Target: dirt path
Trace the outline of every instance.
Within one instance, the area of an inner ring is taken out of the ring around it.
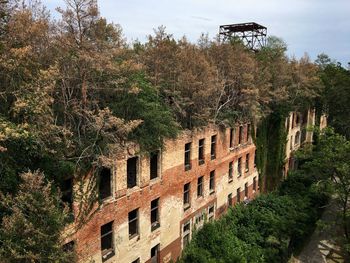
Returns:
[[[336,243],[341,235],[340,229],[336,227],[332,223],[337,222],[338,227],[340,218],[337,218],[338,212],[340,208],[336,204],[335,200],[332,200],[325,210],[322,216],[322,221],[324,221],[328,226],[324,227],[318,226],[310,238],[309,242],[305,246],[299,255],[291,258],[290,263],[341,263],[345,262],[341,254],[339,247]],[[330,226],[327,223],[331,223]]]

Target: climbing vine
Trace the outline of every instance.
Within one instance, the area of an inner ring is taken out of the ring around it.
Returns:
[[[257,150],[256,162],[260,177],[261,192],[265,192],[273,190],[278,186],[282,178],[282,170],[285,160],[285,153],[287,137],[287,133],[284,126],[286,115],[286,111],[280,110],[272,113],[263,119],[259,124],[257,128],[257,132],[255,138],[255,142]]]

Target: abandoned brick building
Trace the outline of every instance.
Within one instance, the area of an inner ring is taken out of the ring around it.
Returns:
[[[103,168],[100,173],[99,195],[103,203],[88,222],[74,232],[74,224],[70,228],[73,234],[66,239],[69,245],[73,244],[81,262],[118,262],[125,263],[148,262],[165,262],[176,261],[183,249],[191,239],[194,230],[199,228],[207,221],[214,220],[222,215],[228,207],[240,202],[254,198],[259,191],[259,177],[255,163],[255,146],[250,136],[252,127],[248,122],[231,128],[221,129],[215,126],[209,126],[203,129],[184,131],[174,140],[167,140],[163,151],[158,151],[146,156],[133,155],[129,150],[124,157],[116,160],[112,168]],[[292,166],[293,152],[303,142],[312,141],[312,132],[306,131],[305,126],[314,125],[315,113],[311,110],[302,115],[292,112],[285,122],[288,135],[285,173]]]

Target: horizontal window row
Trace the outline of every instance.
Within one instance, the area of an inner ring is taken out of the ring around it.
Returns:
[[[191,162],[192,158],[192,142],[190,142],[185,144],[184,151],[184,166],[186,172],[192,168]],[[201,165],[205,163],[205,138],[202,138],[198,140],[198,164]],[[244,134],[244,126],[239,126],[239,130],[238,145],[240,145],[249,141],[249,137],[251,132],[251,126],[249,123],[247,126],[247,132],[248,133]],[[217,135],[212,135],[210,139],[210,159],[212,160],[216,159],[217,153]],[[235,128],[231,128],[230,130],[229,147],[232,148],[236,145],[235,142],[235,137],[236,130]]]
[[[101,230],[101,250],[102,260],[104,261],[114,256],[115,254],[113,225],[114,221],[113,221],[101,226],[100,232]],[[139,209],[134,209],[128,213],[128,231],[129,239],[132,239],[139,235],[140,220],[139,219]],[[159,214],[159,198],[158,198],[151,201],[150,210],[150,214],[151,232],[160,227]],[[151,260],[158,260],[151,262],[159,262],[158,259],[159,249],[159,244],[151,249]],[[132,262],[138,262],[137,260]]]

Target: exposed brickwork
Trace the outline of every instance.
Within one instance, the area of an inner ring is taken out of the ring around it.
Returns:
[[[126,158],[122,160],[116,160],[112,183],[113,195],[105,201],[99,211],[94,214],[90,221],[80,228],[73,237],[76,244],[76,250],[80,256],[80,262],[87,262],[91,260],[101,263],[101,244],[100,229],[102,225],[113,221],[114,256],[106,262],[132,262],[138,258],[143,262],[149,262],[151,255],[151,248],[160,244],[160,261],[176,260],[180,255],[183,245],[183,224],[191,222],[191,230],[203,222],[196,218],[203,214],[203,219],[208,220],[210,207],[214,204],[214,218],[219,217],[227,211],[228,203],[228,195],[232,194],[232,205],[237,201],[236,195],[237,189],[241,189],[240,200],[244,201],[244,185],[248,184],[248,198],[253,198],[257,193],[253,193],[253,176],[258,180],[258,175],[254,165],[255,146],[247,136],[247,125],[243,125],[243,142],[238,146],[239,129],[237,125],[234,139],[234,147],[229,148],[230,129],[220,130],[215,127],[209,127],[203,130],[184,132],[178,139],[166,141],[165,150],[161,155],[160,162],[160,177],[150,181],[149,166],[149,157],[140,158],[138,170],[138,186],[127,190],[126,183]],[[129,240],[128,233],[128,212],[138,208],[139,228],[139,235]],[[151,209],[150,204],[155,198],[159,198],[160,227],[152,232],[150,220]],[[184,159],[184,145],[191,141],[191,169],[185,172]],[[205,138],[205,162],[200,165],[198,161],[198,140]],[[186,210],[183,203],[184,187],[185,183],[190,183],[190,205]],[[203,196],[197,197],[197,181],[199,176],[203,176]],[[211,135],[216,135],[216,159],[211,158]],[[215,170],[214,191],[209,191],[210,172]],[[238,178],[237,165],[237,159],[242,156],[242,175]],[[233,181],[229,181],[228,172],[229,164],[233,160]],[[247,153],[249,153],[249,163],[247,172],[245,163]]]

